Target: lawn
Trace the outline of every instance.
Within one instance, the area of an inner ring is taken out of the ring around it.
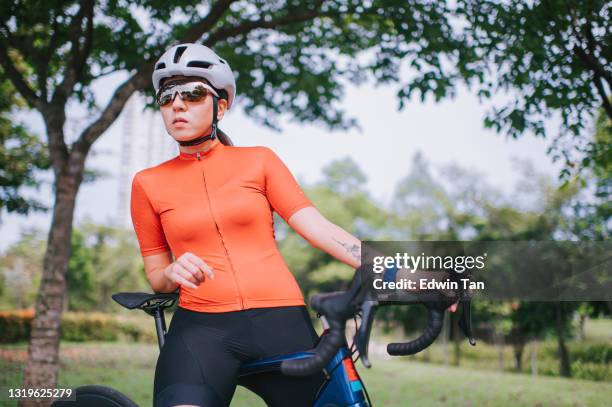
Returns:
[[[375,405],[388,407],[399,406],[502,406],[573,406],[608,406],[612,396],[612,383],[607,383],[506,373],[450,367],[396,359],[387,360],[373,359],[374,367],[370,370],[358,366]],[[95,383],[113,387],[129,395],[141,406],[150,406],[154,364],[156,359],[157,346],[149,344],[104,343],[62,343],[61,360],[60,387],[71,387]],[[25,345],[0,345],[0,386],[19,386],[26,349]],[[256,396],[239,387],[231,407],[257,407],[265,405]],[[0,405],[12,406],[16,405],[0,401]]]

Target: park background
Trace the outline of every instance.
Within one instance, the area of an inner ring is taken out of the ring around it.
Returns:
[[[220,124],[238,146],[263,145],[271,147],[296,175],[311,201],[331,220],[365,240],[608,240],[610,228],[610,171],[609,60],[609,8],[604,2],[554,8],[552,2],[535,2],[532,7],[481,2],[459,2],[447,5],[430,2],[317,2],[311,3],[219,2],[192,7],[170,3],[164,7],[144,1],[140,6],[100,2],[87,14],[88,3],[38,9],[36,14],[17,9],[21,2],[6,6],[2,31],[2,196],[0,259],[0,386],[23,384],[30,327],[40,290],[53,212],[37,210],[53,207],[57,181],[63,177],[57,152],[47,150],[55,112],[45,111],[41,87],[37,88],[35,48],[46,49],[51,19],[71,15],[59,27],[82,18],[81,36],[87,37],[88,14],[103,28],[93,33],[108,42],[93,43],[88,69],[64,107],[68,118],[60,127],[67,146],[81,138],[116,96],[115,90],[133,79],[137,93],[120,98],[124,104],[88,151],[82,187],[75,190],[74,228],[65,242],[70,251],[63,272],[67,284],[52,306],[61,305],[58,381],[62,385],[105,384],[123,391],[142,405],[150,404],[156,346],[151,318],[122,310],[109,297],[117,291],[148,291],[142,264],[128,217],[129,184],[135,171],[173,156],[177,150],[163,130],[158,113],[142,109],[150,100],[150,76],[140,68],[156,58],[167,44],[185,36],[193,21],[227,5],[215,26],[202,39],[219,36],[217,48],[238,74],[238,103]],[[535,303],[514,302],[474,304],[479,344],[473,349],[458,334],[452,318],[447,319],[444,334],[432,348],[413,358],[391,359],[384,355],[384,343],[413,335],[423,326],[424,310],[415,307],[390,309],[380,316],[372,346],[374,368],[361,370],[375,405],[604,405],[612,394],[610,302]],[[306,295],[343,288],[352,271],[311,247],[276,218],[278,245]],[[599,85],[593,67],[554,48],[577,46],[581,32],[570,30],[577,21],[590,23],[596,46],[591,51],[603,72]],[[60,89],[70,51],[85,46],[74,43],[50,58],[50,89]],[[482,29],[498,42],[499,61],[483,51],[486,42],[454,35],[462,26]],[[281,22],[277,26],[221,38],[224,26],[261,19]],[[257,405],[254,397],[241,390],[232,405]],[[483,24],[486,8],[495,10],[495,25]],[[46,262],[56,284],[61,262]],[[16,78],[20,73],[35,90],[31,95]],[[155,33],[155,41],[145,41],[138,30]],[[285,22],[300,10],[305,21]],[[29,32],[24,28],[35,20],[39,29]],[[42,348],[52,352],[53,343],[45,342]],[[126,370],[120,375],[112,373],[120,366]],[[65,150],[79,152],[77,144]]]

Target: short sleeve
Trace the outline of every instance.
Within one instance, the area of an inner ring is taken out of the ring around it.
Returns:
[[[264,165],[266,184],[266,195],[274,210],[286,221],[296,212],[301,209],[313,205],[305,195],[295,179],[287,167],[273,151],[265,147],[265,161]]]
[[[169,251],[170,249],[165,237],[159,216],[152,205],[144,189],[139,181],[137,174],[133,180],[132,184],[131,199],[131,214],[133,225],[139,244],[142,256],[144,257]]]

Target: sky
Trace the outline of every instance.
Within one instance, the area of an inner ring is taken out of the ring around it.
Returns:
[[[281,117],[282,131],[276,132],[256,124],[240,109],[239,88],[237,103],[221,122],[221,127],[238,146],[264,145],[274,150],[303,184],[311,184],[321,179],[321,169],[333,161],[346,157],[352,158],[368,177],[368,189],[376,200],[389,206],[396,183],[410,172],[414,155],[419,151],[434,167],[452,164],[481,173],[488,184],[507,194],[511,194],[515,185],[522,177],[515,164],[517,158],[532,162],[536,171],[556,177],[560,169],[545,152],[550,141],[527,135],[519,140],[513,140],[484,128],[483,118],[491,103],[480,104],[476,96],[465,88],[460,88],[455,98],[437,104],[430,100],[423,103],[415,100],[399,111],[394,86],[375,87],[370,83],[358,87],[348,86],[342,105],[348,115],[357,119],[362,130],[330,131],[323,126],[309,123],[291,123],[288,116]],[[87,167],[105,170],[109,176],[81,187],[77,200],[75,218],[77,224],[87,219],[102,223],[112,223],[117,214],[119,185],[118,181],[121,139],[124,127],[122,114],[96,143],[87,162]],[[48,230],[51,213],[30,215],[26,217],[3,213],[0,228],[0,252],[18,239],[22,229],[32,227]],[[108,101],[114,90],[126,77],[126,73],[117,73],[100,80],[92,88],[101,107]],[[146,137],[151,121],[137,107],[133,127],[133,133],[143,141]],[[78,130],[85,112],[76,105],[67,110],[69,119],[73,124],[67,125],[68,131]],[[42,120],[36,112],[19,116],[34,131],[44,135]],[[37,193],[38,197],[49,205],[53,204],[51,191],[48,184]],[[170,146],[173,142],[161,127],[155,131],[165,135]],[[559,124],[552,121],[549,125],[553,128]],[[137,164],[133,171],[140,169]],[[171,148],[169,157],[174,154]]]

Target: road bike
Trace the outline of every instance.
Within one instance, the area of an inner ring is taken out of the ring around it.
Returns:
[[[421,335],[415,339],[405,343],[389,343],[386,350],[392,356],[412,355],[422,351],[433,343],[442,330],[445,310],[458,300],[460,309],[459,326],[471,344],[475,345],[471,323],[471,300],[468,293],[460,290],[452,297],[436,291],[419,293],[409,292],[378,292],[372,289],[372,275],[363,267],[357,270],[347,290],[338,292],[315,294],[310,301],[310,305],[319,315],[325,328],[315,348],[295,353],[252,361],[243,365],[240,371],[240,377],[272,372],[293,376],[304,376],[324,371],[325,379],[315,397],[313,407],[372,407],[372,402],[355,366],[356,359],[360,359],[365,367],[371,367],[368,355],[368,345],[376,311],[380,306],[422,304],[428,309],[428,323]],[[178,293],[128,293],[116,293],[111,297],[126,309],[141,309],[154,318],[159,348],[163,348],[166,334],[165,310],[175,305],[178,299]],[[129,397],[109,387],[97,385],[86,385],[75,389],[76,401],[56,401],[52,407],[139,407]],[[356,329],[352,344],[349,348],[346,338],[346,322],[355,317]]]

